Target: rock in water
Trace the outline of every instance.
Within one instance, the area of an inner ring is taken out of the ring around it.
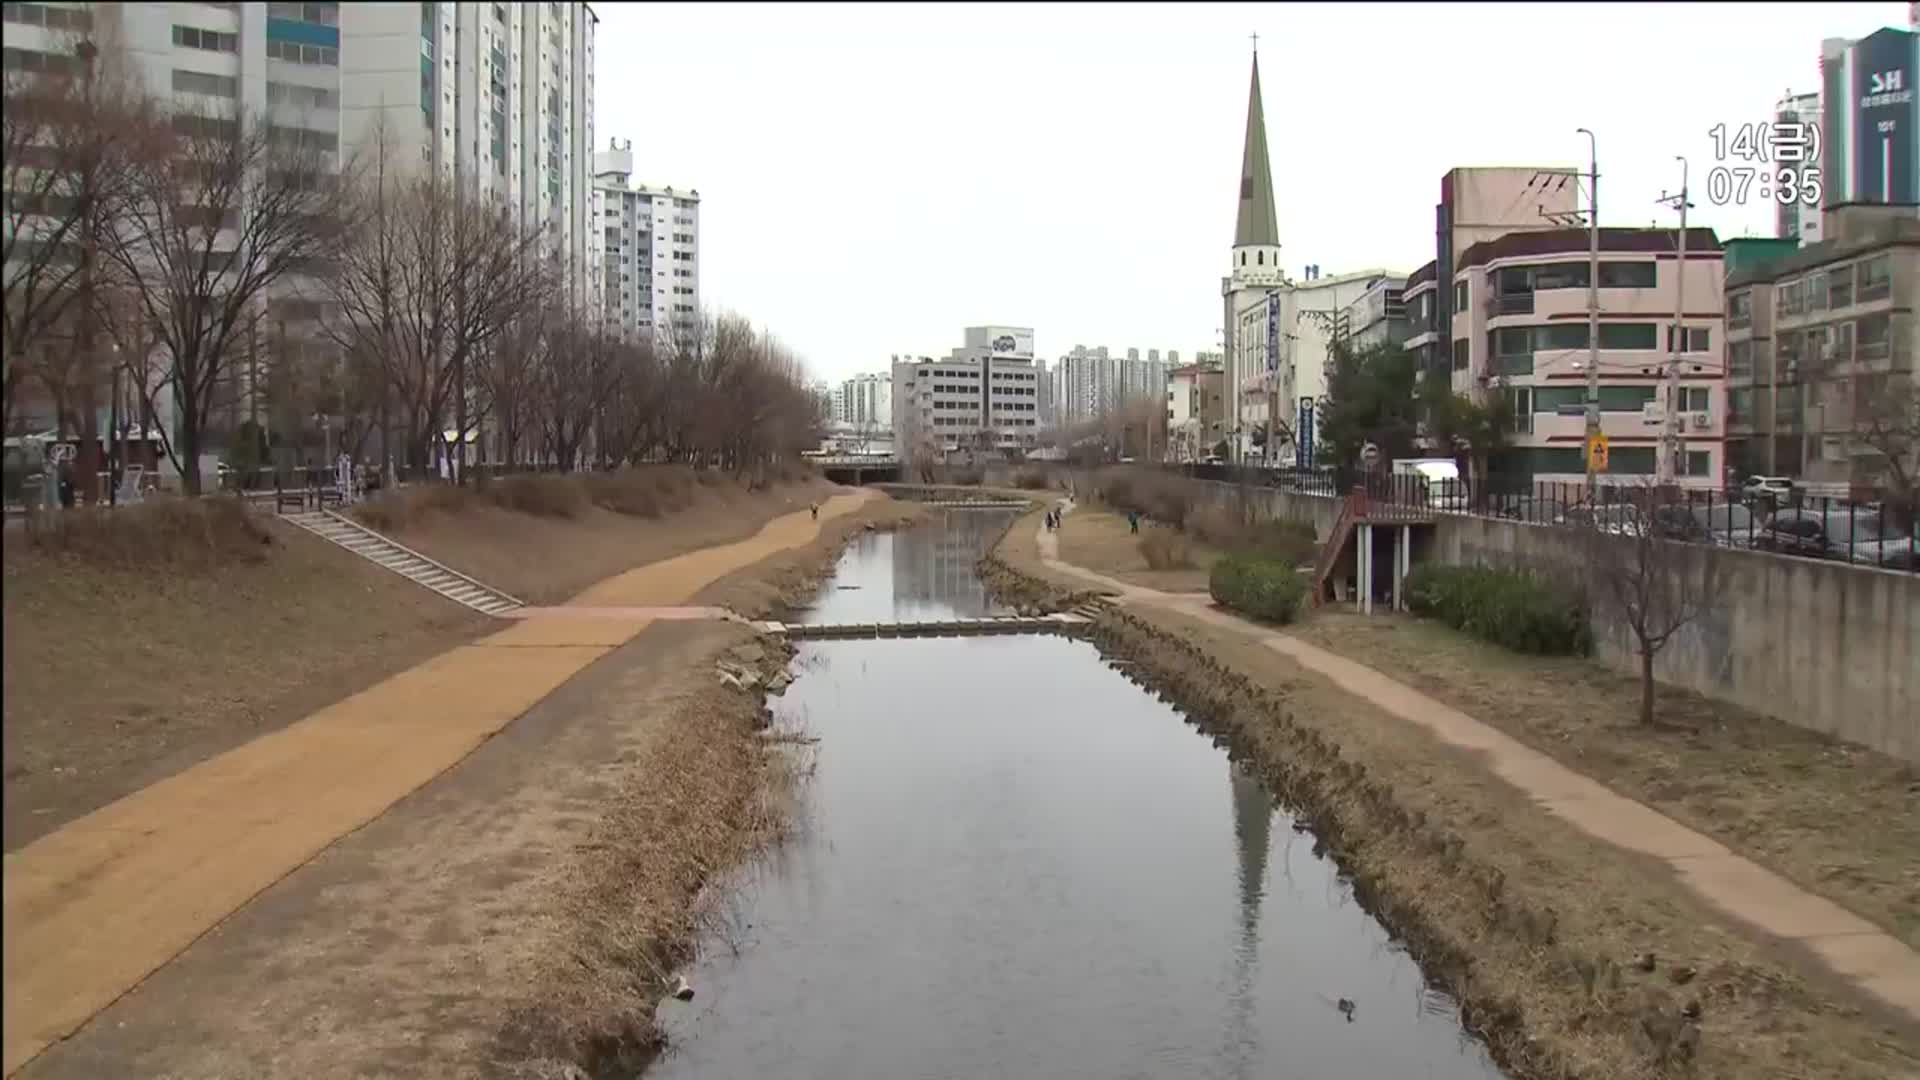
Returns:
[[[672,992],[672,996],[677,999],[683,1001],[691,1000],[694,996],[694,990],[683,975],[676,975]]]

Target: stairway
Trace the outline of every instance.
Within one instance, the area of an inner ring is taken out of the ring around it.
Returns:
[[[1342,561],[1349,536],[1353,533],[1356,522],[1353,496],[1342,497],[1339,514],[1321,549],[1315,569],[1311,605],[1317,607],[1326,601],[1329,581],[1335,569]]]
[[[523,606],[520,601],[496,589],[491,588],[430,559],[337,513],[322,510],[281,515],[281,519],[315,534],[433,591],[475,610],[494,617],[510,617]]]
[[[1100,617],[1116,608],[1115,601],[1111,598],[1103,596],[1096,596],[1085,599],[1068,611],[1069,614],[1092,620]]]

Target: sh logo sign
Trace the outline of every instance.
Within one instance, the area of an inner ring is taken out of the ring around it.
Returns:
[[[1003,335],[996,338],[993,343],[993,351],[1009,353],[1015,351],[1017,343],[1015,338],[1010,335]]]

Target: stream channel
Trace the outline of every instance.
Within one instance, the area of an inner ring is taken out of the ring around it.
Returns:
[[[818,738],[796,835],[742,878],[724,934],[709,935],[689,976],[698,996],[659,1008],[670,1046],[648,1076],[845,1078],[1122,1077],[1460,1080],[1501,1076],[1482,1045],[1462,1030],[1454,1002],[1427,986],[1412,959],[1354,899],[1350,886],[1265,789],[1169,705],[1131,682],[1089,643],[1056,635],[800,642],[792,687],[771,702],[775,727]],[[1008,521],[1006,512],[952,509],[912,532],[861,534],[812,605],[787,616],[793,622],[912,620],[1001,613],[972,567]]]

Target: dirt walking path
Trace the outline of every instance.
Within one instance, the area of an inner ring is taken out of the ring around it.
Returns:
[[[134,793],[6,855],[4,881],[4,1073],[10,1076],[54,1042],[65,1038],[259,893],[458,762],[581,670],[638,634],[653,621],[651,615],[548,610],[472,644],[455,649],[297,722]],[[640,567],[584,592],[574,603],[599,608],[679,605],[722,576],[817,537],[821,522],[859,508],[871,491],[827,499],[817,521],[806,511],[776,517],[753,538]]]
[[[1494,728],[1359,663],[1213,608],[1209,597],[1165,592],[1123,582],[1060,560],[1057,536],[1041,526],[1036,536],[1041,562],[1050,569],[1091,581],[1118,594],[1121,603],[1156,605],[1252,638],[1394,716],[1428,730],[1445,743],[1479,752],[1495,774],[1553,815],[1606,843],[1665,862],[1693,894],[1767,935],[1803,946],[1831,971],[1913,1019],[1920,1019],[1920,953],[1861,917],[1828,900],[1805,891],[1711,839],[1564,766]]]

